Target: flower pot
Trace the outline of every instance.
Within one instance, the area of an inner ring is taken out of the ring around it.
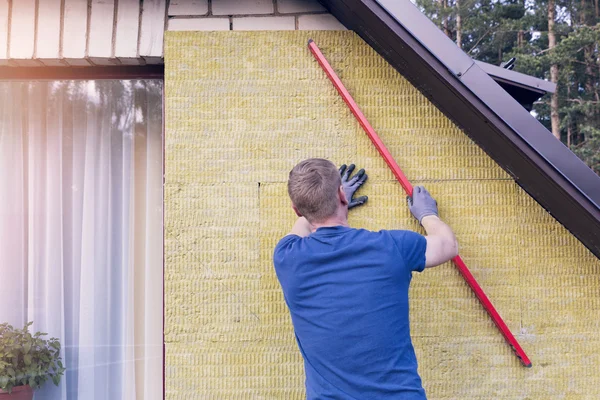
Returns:
[[[27,385],[23,386],[13,387],[10,394],[0,389],[0,400],[32,400],[33,396],[33,391],[31,387]]]

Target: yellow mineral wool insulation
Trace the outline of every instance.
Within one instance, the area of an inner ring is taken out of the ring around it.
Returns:
[[[367,229],[419,229],[406,208],[403,191],[306,47],[307,39],[314,39],[410,180],[427,187],[439,203],[441,215],[456,230],[461,255],[533,362],[532,370],[522,367],[456,269],[450,263],[414,276],[411,292],[411,328],[424,385],[430,399],[600,399],[600,262],[510,179],[508,175],[409,83],[352,32],[167,32],[165,49],[166,159],[165,207],[165,293],[166,399],[303,399],[303,364],[295,342],[290,319],[270,260],[276,242],[289,231],[295,219],[286,193],[287,172],[301,159],[324,156],[337,164],[353,162],[366,169],[370,178],[359,193],[370,196],[367,205],[351,212],[350,224]]]

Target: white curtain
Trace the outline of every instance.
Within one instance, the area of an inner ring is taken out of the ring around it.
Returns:
[[[162,123],[162,82],[157,80],[99,80],[92,81],[0,82],[0,320],[21,328],[27,321],[33,321],[33,329],[60,339],[66,372],[58,388],[50,382],[35,394],[35,399],[99,399],[162,399],[163,300]]]

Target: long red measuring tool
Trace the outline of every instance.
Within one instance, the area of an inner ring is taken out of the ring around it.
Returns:
[[[385,161],[407,194],[412,197],[413,187],[401,170],[396,162],[368,121],[316,44],[311,38],[308,42],[308,47],[358,121]],[[530,367],[533,365],[522,348],[490,301],[469,270],[459,255],[451,259],[465,280],[490,316],[495,324],[511,347],[518,358],[525,367]]]

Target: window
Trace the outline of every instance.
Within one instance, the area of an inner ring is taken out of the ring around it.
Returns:
[[[0,320],[21,328],[28,321],[33,321],[32,331],[41,331],[61,340],[63,361],[67,370],[58,388],[49,382],[36,395],[36,399],[162,399],[163,286],[163,163],[162,80],[0,81]]]

